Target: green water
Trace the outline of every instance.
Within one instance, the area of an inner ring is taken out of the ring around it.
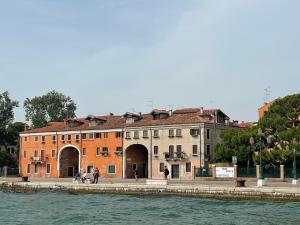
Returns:
[[[144,224],[203,224],[207,225],[226,224],[236,224],[240,225],[255,224],[255,225],[272,224],[296,225],[300,224],[300,203],[277,203],[254,201],[226,201],[190,198],[150,196],[141,197],[137,196],[97,195],[74,195],[62,192],[41,192],[29,194],[6,193],[0,192],[0,224],[6,225],[17,224],[23,225],[48,224],[57,224],[61,225],[68,224]]]

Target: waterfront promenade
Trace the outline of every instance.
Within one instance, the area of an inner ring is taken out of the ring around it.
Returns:
[[[142,179],[137,181],[130,179],[123,180],[111,179],[101,179],[98,184],[73,184],[72,179],[68,178],[60,179],[55,178],[47,179],[31,178],[29,182],[21,182],[21,178],[0,178],[0,189],[4,191],[26,192],[43,190],[50,191],[59,190],[72,192],[73,193],[91,193],[112,194],[145,195],[155,194],[156,195],[168,195],[194,197],[200,197],[222,199],[253,199],[277,201],[300,201],[300,185],[292,185],[291,182],[267,181],[265,186],[257,188],[255,179],[250,179],[246,181],[246,187],[236,187],[236,184],[234,180],[211,180],[181,181],[168,181],[168,185],[156,184],[146,184],[146,180]]]

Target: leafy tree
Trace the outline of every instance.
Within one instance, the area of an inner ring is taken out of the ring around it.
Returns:
[[[7,166],[11,167],[14,166],[15,166],[15,162],[13,158],[8,152],[4,151],[0,151],[0,167]]]
[[[13,111],[15,107],[18,107],[18,102],[10,99],[9,94],[6,90],[5,92],[1,93],[0,94],[0,129],[5,130],[9,124],[13,121],[14,117],[14,113]]]
[[[37,128],[46,126],[48,122],[53,121],[62,121],[66,118],[75,118],[76,105],[73,100],[69,97],[57,92],[54,90],[49,92],[45,95],[35,97],[31,99],[27,98],[24,102],[24,107],[26,114],[26,120],[31,122],[33,128]]]
[[[262,157],[263,163],[265,167],[277,167],[281,164],[292,165],[293,155],[291,149],[294,148],[299,149],[299,142],[296,146],[292,144],[292,140],[295,138],[300,142],[300,94],[295,94],[278,99],[272,103],[271,107],[265,114],[256,127],[241,129],[229,129],[221,133],[221,135],[223,142],[216,147],[215,152],[214,161],[219,162],[223,161],[227,162],[231,161],[231,157],[235,154],[238,158],[239,165],[252,164],[250,163],[259,164],[259,154],[257,154],[260,146],[250,146],[249,141],[250,137],[254,138],[257,144],[261,138],[257,135],[257,131],[260,127],[263,131],[264,135],[261,137],[264,144],[262,147],[263,148]],[[271,136],[272,142],[271,144],[267,144],[267,138]],[[297,155],[300,155],[298,150]]]

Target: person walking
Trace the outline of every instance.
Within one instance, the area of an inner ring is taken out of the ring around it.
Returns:
[[[167,166],[165,166],[164,171],[164,177],[166,180],[169,174],[169,170],[168,170]]]
[[[136,167],[134,170],[134,176],[136,182],[138,178],[138,172]]]
[[[96,184],[98,183],[99,175],[100,177],[100,172],[98,168],[97,167],[94,171],[94,175],[93,173],[94,177],[93,183]]]
[[[83,172],[82,183],[86,183],[87,181],[87,172],[85,171]]]

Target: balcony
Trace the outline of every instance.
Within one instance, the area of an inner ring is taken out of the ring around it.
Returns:
[[[176,152],[172,155],[169,154],[169,152],[165,152],[164,154],[165,156],[165,160],[168,161],[182,161],[187,159],[187,156],[185,152],[181,151],[182,152]]]

